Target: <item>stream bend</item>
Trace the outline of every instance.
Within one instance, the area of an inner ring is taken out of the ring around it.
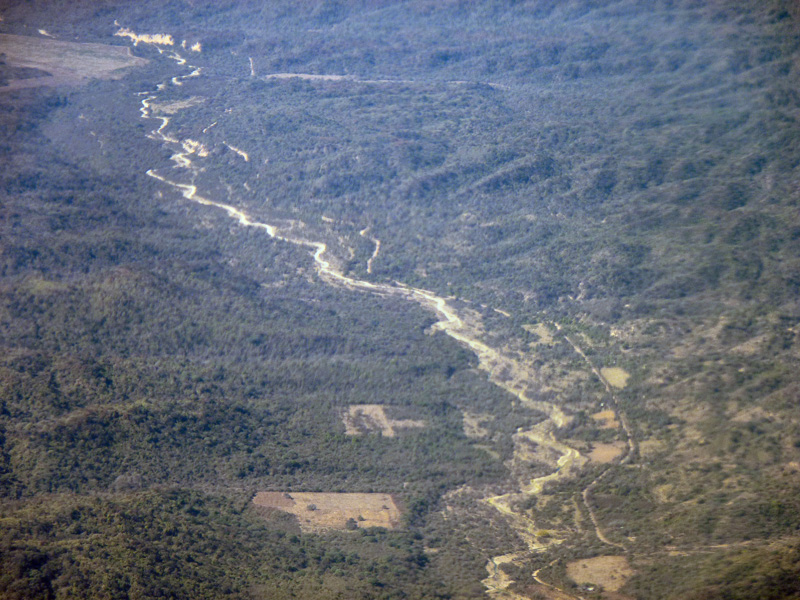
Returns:
[[[519,491],[485,498],[485,502],[505,516],[529,550],[525,555],[507,554],[491,558],[487,564],[488,577],[483,582],[490,597],[522,598],[508,589],[513,582],[499,567],[504,563],[515,563],[531,553],[541,552],[563,540],[554,538],[542,539],[536,535],[535,524],[531,518],[515,510],[516,503],[540,494],[546,484],[567,478],[587,460],[578,451],[555,438],[554,429],[568,425],[571,419],[555,404],[529,398],[526,390],[533,385],[535,378],[529,367],[481,341],[482,328],[477,314],[455,308],[452,299],[442,297],[429,290],[409,286],[400,282],[386,283],[366,281],[345,275],[330,255],[326,243],[299,237],[291,232],[304,229],[295,222],[283,230],[276,225],[254,220],[240,208],[202,196],[194,183],[181,183],[171,179],[154,169],[149,169],[147,175],[178,191],[186,200],[223,211],[240,225],[261,230],[275,240],[308,249],[319,277],[328,284],[380,296],[396,296],[415,303],[435,314],[438,320],[433,327],[454,339],[477,356],[480,369],[488,373],[488,379],[517,398],[522,405],[544,414],[547,418],[529,430],[520,430],[515,435],[515,457],[521,447],[531,443],[559,456],[551,473],[520,484]],[[158,92],[170,85],[181,86],[185,78],[200,76],[201,69],[187,65],[187,60],[172,50],[167,56],[192,70],[188,75],[178,76],[158,85],[155,92],[141,92],[141,118],[160,120],[160,125],[149,133],[148,137],[177,150],[171,159],[175,164],[172,168],[187,169],[194,176],[201,170],[192,161],[193,156],[208,156],[196,152],[197,143],[192,140],[180,140],[167,132],[170,116],[155,113],[152,106]],[[373,239],[376,247],[368,265],[369,273],[380,248],[380,241]],[[368,232],[366,228],[359,233],[366,238]]]

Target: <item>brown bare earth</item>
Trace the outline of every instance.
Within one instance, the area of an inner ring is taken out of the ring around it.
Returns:
[[[0,86],[0,90],[7,90],[31,87],[86,83],[91,78],[117,79],[123,76],[128,68],[147,64],[147,60],[132,55],[129,48],[101,44],[68,42],[46,38],[8,34],[0,34],[0,51],[6,64],[3,73],[8,81],[7,85]]]
[[[353,405],[342,415],[347,435],[360,435],[372,432],[381,432],[382,436],[393,438],[396,434],[396,429],[426,427],[426,422],[417,420],[391,420],[387,416],[383,405],[370,404]]]
[[[599,427],[605,429],[614,429],[619,428],[619,423],[613,410],[605,410],[591,415],[591,418],[597,422]]]
[[[567,576],[579,585],[592,586],[600,585],[604,590],[614,592],[618,591],[633,573],[625,556],[602,556],[574,561],[567,564]]]
[[[401,512],[391,495],[375,493],[329,493],[307,492],[258,492],[252,501],[257,506],[276,509],[295,515],[303,532],[311,533],[334,529],[339,530],[348,529],[348,521],[352,518],[351,529],[355,524],[358,528],[371,527],[382,527],[388,529],[396,529],[400,523]]]
[[[591,451],[589,452],[588,457],[591,462],[603,464],[609,463],[620,457],[624,452],[627,445],[622,442],[614,442],[610,443],[594,443]]]

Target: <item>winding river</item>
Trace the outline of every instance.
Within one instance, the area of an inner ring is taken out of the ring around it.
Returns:
[[[438,320],[433,327],[449,336],[474,353],[482,370],[488,373],[489,380],[514,396],[526,407],[544,414],[546,418],[531,429],[518,431],[515,435],[515,459],[531,458],[530,443],[545,454],[559,456],[549,474],[521,483],[516,492],[485,498],[485,502],[504,515],[528,548],[522,555],[507,554],[490,559],[486,566],[488,576],[483,582],[490,596],[498,598],[523,598],[507,588],[514,582],[499,567],[504,563],[515,563],[562,541],[556,538],[537,536],[534,520],[516,510],[517,503],[540,494],[546,484],[569,477],[574,470],[581,467],[587,461],[578,451],[559,441],[554,434],[554,429],[567,425],[571,419],[557,405],[528,397],[527,389],[534,387],[534,373],[526,365],[481,341],[483,330],[478,316],[470,311],[455,308],[453,298],[445,298],[425,289],[412,287],[399,282],[384,283],[362,280],[344,274],[324,243],[299,236],[296,232],[305,230],[296,223],[284,227],[254,220],[241,208],[203,196],[194,184],[179,182],[169,177],[165,169],[149,169],[147,175],[178,191],[186,200],[222,211],[242,226],[258,229],[274,240],[307,248],[319,278],[328,284],[379,296],[396,296],[417,304],[435,314]],[[193,140],[180,140],[168,132],[170,116],[158,113],[154,106],[158,93],[170,86],[181,86],[185,78],[201,76],[202,69],[188,65],[186,60],[177,51],[158,48],[160,52],[191,71],[186,75],[173,77],[169,81],[158,85],[155,92],[141,92],[141,118],[160,120],[160,125],[149,133],[149,137],[174,150],[172,169],[187,169],[194,177],[201,169],[194,161],[208,156],[208,152],[198,153],[198,147],[204,147]],[[380,241],[370,237],[375,245],[375,250],[366,266],[369,273],[380,248]],[[368,228],[359,233],[367,238]],[[550,585],[538,579],[538,570],[534,577],[544,585]],[[246,151],[237,149],[242,156],[247,156]]]

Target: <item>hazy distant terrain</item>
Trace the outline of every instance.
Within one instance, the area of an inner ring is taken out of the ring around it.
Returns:
[[[255,2],[4,2],[0,16],[0,598],[524,598],[691,599],[800,598],[800,216],[800,9],[791,1]]]

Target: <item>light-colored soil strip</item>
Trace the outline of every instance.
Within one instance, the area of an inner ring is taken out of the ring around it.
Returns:
[[[524,596],[519,595],[512,592],[508,589],[514,582],[500,567],[504,564],[513,564],[519,557],[515,554],[508,554],[491,558],[486,567],[489,576],[481,582],[487,589],[488,594],[492,597],[498,597],[509,598],[512,600],[527,600]]]
[[[380,251],[381,243],[379,239],[372,237],[367,235],[369,231],[369,226],[358,233],[363,237],[367,237],[374,245],[374,249],[373,253],[367,262],[367,273],[372,274],[373,272],[373,265],[374,261],[377,257]]]
[[[237,154],[242,158],[243,158],[245,162],[249,162],[249,154],[244,151],[226,142],[223,142],[224,145],[233,152]]]
[[[136,47],[139,43],[173,46],[175,44],[174,39],[170,34],[138,34],[127,28],[120,28],[114,35],[118,37],[127,37],[131,39]]]
[[[325,75],[317,74],[295,73],[273,73],[262,76],[265,79],[299,79],[311,81],[355,81],[356,77],[349,75]]]

